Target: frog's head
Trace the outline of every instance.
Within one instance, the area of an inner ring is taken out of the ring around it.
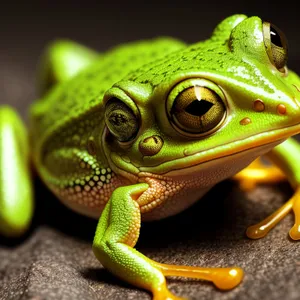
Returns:
[[[216,174],[221,173],[218,180],[231,175],[290,136],[300,132],[300,81],[296,74],[287,69],[287,43],[283,34],[277,27],[256,17],[247,17],[243,15],[236,15],[226,19],[218,25],[210,39],[190,46],[178,52],[170,54],[131,73],[123,80],[114,85],[106,94],[104,99],[106,107],[105,118],[107,126],[103,139],[106,155],[118,171],[143,176],[143,174],[163,174],[167,176],[195,176],[207,168],[214,168]]]

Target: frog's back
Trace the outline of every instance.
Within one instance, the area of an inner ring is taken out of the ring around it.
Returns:
[[[182,42],[169,38],[157,38],[159,39],[135,42],[119,46],[108,52],[100,56],[89,66],[67,81],[57,85],[42,98],[33,105],[30,112],[31,116],[31,133],[34,143],[39,142],[40,145],[49,139],[56,131],[61,131],[62,127],[68,127],[87,115],[97,111],[99,120],[103,118],[103,113],[101,109],[103,96],[106,90],[124,77],[130,72],[153,60],[172,52],[179,50],[185,46]]]

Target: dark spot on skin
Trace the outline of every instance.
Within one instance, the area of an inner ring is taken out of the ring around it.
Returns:
[[[261,112],[265,110],[265,106],[263,101],[259,99],[258,99],[254,101],[253,105],[253,109],[258,112]]]
[[[286,114],[286,106],[284,104],[280,104],[277,106],[277,110],[278,114],[282,115]]]
[[[251,123],[251,119],[247,117],[243,119],[240,121],[241,126],[242,125],[247,125]]]

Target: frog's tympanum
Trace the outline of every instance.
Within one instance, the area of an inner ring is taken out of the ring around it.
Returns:
[[[40,88],[41,98],[30,108],[30,121],[28,134],[18,115],[9,107],[0,107],[0,229],[3,235],[14,236],[22,234],[30,223],[33,207],[29,160],[45,183],[62,202],[75,211],[94,218],[100,217],[93,244],[93,252],[102,265],[115,275],[136,286],[151,291],[155,299],[179,299],[167,289],[165,276],[184,276],[212,281],[220,289],[231,289],[241,282],[244,273],[239,267],[206,268],[167,265],[153,261],[134,249],[139,236],[141,220],[158,220],[178,213],[190,206],[221,180],[235,176],[243,188],[250,188],[259,182],[276,182],[285,178],[290,182],[295,191],[294,195],[285,205],[259,224],[251,226],[247,231],[248,237],[256,239],[264,236],[292,209],[295,215],[295,224],[289,233],[292,239],[300,239],[300,164],[296,163],[300,155],[300,145],[290,137],[300,132],[300,78],[287,67],[287,42],[283,33],[276,26],[257,17],[234,15],[221,22],[208,40],[189,45],[171,38],[161,38],[124,44],[101,55],[71,41],[59,41],[50,45],[41,59]],[[256,159],[265,154],[274,164],[266,169]]]

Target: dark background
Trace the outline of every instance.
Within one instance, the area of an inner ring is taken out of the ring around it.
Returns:
[[[0,9],[0,104],[7,103],[15,107],[26,119],[26,109],[35,97],[35,69],[38,58],[46,44],[56,38],[70,38],[103,52],[118,43],[164,35],[170,35],[192,43],[207,38],[220,20],[234,13],[256,15],[275,24],[284,31],[289,41],[290,49],[289,67],[300,73],[298,54],[300,49],[299,12],[291,1],[207,1],[65,1],[14,1],[2,3]],[[300,245],[290,240],[287,234],[293,223],[291,215],[280,223],[266,238],[257,241],[249,240],[245,235],[245,229],[268,215],[281,205],[291,196],[292,192],[287,184],[260,186],[250,192],[243,192],[231,180],[221,183],[190,209],[174,218],[142,225],[141,235],[137,248],[152,259],[167,263],[206,266],[228,266],[237,265],[243,268],[246,274],[244,281],[238,288],[226,293],[220,292],[209,283],[172,278],[168,280],[170,289],[178,295],[195,299],[238,300],[265,299],[299,299],[300,291]],[[141,299],[150,299],[149,294],[116,279],[103,269],[92,253],[91,247],[96,221],[77,215],[64,206],[37,180],[35,186],[36,212],[32,227],[26,236],[16,241],[0,238],[0,300],[32,299],[39,300],[56,300]]]
[[[190,42],[196,42],[209,37],[212,31],[219,21],[232,14],[241,13],[249,15],[257,15],[264,19],[272,22],[284,31],[289,41],[290,49],[290,57],[289,66],[297,71],[298,51],[300,43],[299,26],[299,11],[292,2],[284,1],[243,1],[239,0],[231,1],[190,1],[186,0],[176,1],[116,1],[112,0],[100,1],[63,1],[54,0],[50,1],[10,1],[5,1],[0,10],[0,103],[10,103],[18,107],[25,102],[29,103],[34,97],[34,81],[36,62],[43,49],[48,42],[58,38],[70,38],[101,51],[105,50],[120,43],[163,35],[169,35]]]

